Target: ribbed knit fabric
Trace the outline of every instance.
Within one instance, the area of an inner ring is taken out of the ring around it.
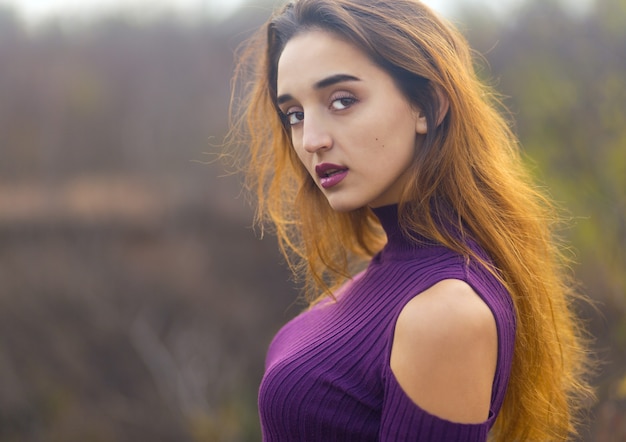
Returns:
[[[502,405],[510,373],[515,335],[515,316],[510,296],[503,286],[478,262],[469,262],[455,252],[433,243],[417,244],[403,237],[398,224],[396,205],[375,209],[388,238],[388,244],[372,260],[366,270],[355,277],[336,294],[337,301],[324,301],[290,321],[276,335],[268,351],[265,374],[259,391],[259,408],[264,441],[304,441],[308,442],[385,441],[484,441]],[[489,419],[482,424],[458,424],[439,418],[420,408],[401,389],[390,368],[390,356],[395,324],[400,312],[409,300],[443,279],[457,279],[468,282],[490,308],[495,318],[498,336],[498,358],[493,384]],[[482,258],[485,254],[473,246]]]

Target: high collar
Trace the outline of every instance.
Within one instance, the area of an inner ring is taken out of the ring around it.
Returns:
[[[402,257],[408,255],[414,254],[419,250],[430,249],[438,245],[436,242],[416,233],[409,235],[403,231],[399,221],[399,208],[397,204],[393,204],[372,209],[373,213],[375,214],[387,236],[387,243],[381,253],[383,257]]]

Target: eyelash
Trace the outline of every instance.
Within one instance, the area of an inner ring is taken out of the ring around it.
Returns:
[[[341,93],[331,99],[330,107],[332,108],[334,103],[340,101],[343,107],[345,108],[341,109],[335,109],[338,110],[343,110],[349,107],[357,102],[357,98],[352,95],[347,93]],[[344,104],[343,102],[344,100],[348,100],[348,104]]]
[[[346,109],[359,101],[352,95],[348,93],[341,93],[331,98],[329,108],[337,111],[341,111]],[[287,112],[285,113],[281,111],[281,115],[283,119],[285,119],[287,124],[291,126],[295,125],[301,122],[304,118],[304,111],[299,111]],[[334,103],[339,102],[337,101],[341,102],[341,106],[344,106],[340,109],[334,109]],[[298,117],[298,121],[291,121],[292,116]],[[349,102],[346,105],[345,101]]]

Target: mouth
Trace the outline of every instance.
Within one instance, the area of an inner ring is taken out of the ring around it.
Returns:
[[[319,178],[328,178],[341,173],[345,172],[348,169],[330,169],[330,170],[323,172],[321,174],[317,174],[321,177]]]
[[[328,189],[340,183],[348,174],[349,168],[338,165],[327,163],[323,163],[318,165],[317,165],[315,169],[316,173],[320,179],[320,183],[323,188]]]

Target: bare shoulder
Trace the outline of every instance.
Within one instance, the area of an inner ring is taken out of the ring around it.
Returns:
[[[450,279],[442,281],[416,296],[403,308],[397,320],[390,362],[392,370],[400,386],[415,403],[430,413],[454,422],[477,423],[485,421],[488,417],[493,379],[497,360],[497,331],[494,317],[490,309],[468,284],[462,281]]]

